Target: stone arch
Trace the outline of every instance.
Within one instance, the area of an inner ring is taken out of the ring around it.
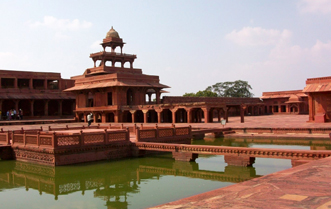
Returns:
[[[72,115],[73,113],[73,100],[63,100],[62,103],[62,115]]]
[[[293,113],[298,113],[299,111],[299,109],[297,105],[296,104],[292,104],[290,107],[290,112]]]
[[[56,100],[50,100],[48,103],[48,115],[50,116],[54,116],[59,115],[59,102]]]
[[[21,110],[22,108],[23,113],[23,117],[26,116],[31,116],[31,104],[29,100],[20,100],[18,106]]]
[[[172,111],[171,113],[170,109],[164,109],[161,113],[162,117],[161,115],[162,121],[164,123],[172,123]]]
[[[134,113],[135,115],[135,121],[133,122],[140,123],[144,123],[144,115],[142,111],[143,110],[138,110]]]
[[[114,122],[115,120],[114,121],[115,116],[113,112],[108,112],[110,113],[106,113],[106,122]]]
[[[151,111],[150,109],[147,113],[147,122],[150,123],[156,123],[158,122],[158,118],[157,113],[153,108]]]
[[[126,110],[127,111],[123,111],[122,118],[123,120],[121,121],[126,122],[132,122],[132,115],[130,111]]]
[[[45,104],[44,100],[35,100],[33,106],[34,116],[44,116],[45,114]]]
[[[184,108],[180,108],[176,111],[175,115],[176,119],[175,117],[175,122],[178,123],[187,123],[187,112]]]
[[[132,89],[130,87],[127,91],[127,105],[133,105],[134,103],[134,94]]]

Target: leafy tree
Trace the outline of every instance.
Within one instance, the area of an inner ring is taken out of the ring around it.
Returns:
[[[182,96],[187,97],[217,97],[217,93],[207,90],[203,90],[205,91],[199,91],[196,93],[186,93]]]
[[[233,82],[220,82],[206,88],[207,91],[211,91],[216,93],[219,97],[253,97],[254,94],[249,91],[253,88],[248,84],[248,82],[247,81],[237,80]]]
[[[253,97],[253,93],[249,92],[252,88],[248,83],[247,81],[237,80],[233,82],[220,82],[208,87],[204,90],[203,91],[199,91],[196,93],[186,93],[182,96],[187,97]]]

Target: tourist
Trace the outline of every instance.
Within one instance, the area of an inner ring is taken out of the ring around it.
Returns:
[[[19,119],[22,120],[23,118],[23,110],[21,109],[19,109]]]
[[[10,114],[8,109],[6,115],[7,116],[7,120],[9,120],[10,119],[9,114]]]
[[[18,119],[16,118],[17,116],[16,115],[17,113],[15,109],[14,109],[12,113],[13,113],[12,116],[13,116],[12,119],[14,120]]]
[[[87,115],[88,127],[90,126],[93,120],[93,114],[91,113]]]
[[[2,111],[0,109],[0,121],[2,116]]]

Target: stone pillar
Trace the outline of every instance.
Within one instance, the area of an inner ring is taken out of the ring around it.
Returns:
[[[16,77],[14,80],[14,88],[16,88],[17,90],[18,86],[18,79]]]
[[[240,113],[241,119],[241,123],[244,123],[244,115],[245,109],[248,107],[244,105],[241,105],[241,109]]]
[[[47,116],[48,116],[48,106],[49,100],[43,100],[45,101],[44,108],[44,115]]]
[[[62,116],[62,106],[63,100],[59,100],[58,114],[60,116]]]
[[[29,79],[29,89],[33,89],[33,79],[31,79],[33,78]]]
[[[152,102],[151,98],[152,94],[150,93],[148,93],[148,102],[151,103]]]
[[[217,109],[218,121],[218,122],[222,121],[219,119],[221,118],[220,115],[220,109]]]
[[[144,123],[147,123],[148,121],[147,115],[148,111],[149,110],[142,110],[144,117]]]
[[[15,109],[17,113],[18,116],[19,103],[19,100],[14,100],[15,104]]]
[[[160,104],[160,98],[161,92],[160,94],[160,89],[156,89],[156,104]]]
[[[173,158],[177,161],[184,161],[191,162],[195,161],[196,158],[198,158],[198,154],[189,152],[177,152],[176,151],[172,152],[172,154]]]
[[[229,165],[238,166],[242,166],[246,167],[251,166],[255,163],[255,157],[253,157],[242,155],[241,156],[235,155],[224,155],[224,159],[227,164]]]
[[[135,123],[135,114],[136,110],[130,110],[130,112],[132,116],[132,123]]]
[[[172,123],[176,123],[176,113],[178,109],[177,108],[175,109],[171,109],[172,115]]]
[[[228,109],[229,111],[230,107],[225,107],[224,110],[224,116],[227,123],[228,121]]]
[[[210,108],[202,108],[202,109],[204,113],[204,122],[207,123],[209,122],[209,112]]]
[[[121,122],[120,115],[121,117],[120,110],[116,110],[115,112],[114,110],[114,122],[116,123]]]
[[[31,116],[34,116],[34,100],[30,100],[30,106]]]
[[[48,88],[47,83],[47,79],[45,79],[44,82],[44,89],[47,90]]]
[[[192,123],[193,121],[192,108],[185,108],[185,109],[187,113],[187,121],[188,123]]]
[[[314,111],[315,108],[312,95],[309,93],[308,94],[308,98],[309,114],[309,121],[314,121],[315,112]]]
[[[158,123],[161,123],[162,121],[162,117],[161,119],[162,115],[161,112],[162,114],[162,110],[158,110],[156,111],[157,113]]]
[[[106,114],[107,113],[103,112],[101,114],[101,121],[102,123],[106,123]]]

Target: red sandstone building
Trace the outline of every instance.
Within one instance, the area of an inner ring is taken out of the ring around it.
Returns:
[[[262,97],[260,97],[263,101],[265,105],[265,112],[268,114],[308,114],[309,109],[308,104],[308,96],[301,90],[293,90],[291,91],[287,91],[267,92],[263,92]]]
[[[303,92],[308,94],[309,110],[309,122],[330,122],[331,120],[331,76],[328,77],[310,78],[306,80],[306,86],[303,91]]]
[[[264,114],[264,105],[259,98],[203,98],[181,97],[165,97],[161,100],[161,94],[167,86],[160,83],[158,76],[143,74],[141,69],[133,68],[133,63],[137,55],[123,53],[123,49],[124,43],[117,32],[112,28],[107,34],[101,45],[104,51],[90,54],[90,58],[94,61],[94,67],[86,69],[83,75],[72,77],[75,82],[75,86],[64,91],[74,92],[76,96],[76,119],[86,121],[86,117],[90,112],[94,113],[94,121],[99,122],[139,122],[143,123],[154,122],[162,123],[165,122],[173,123],[188,122],[201,122],[203,118],[205,122],[212,122],[215,114],[220,122],[221,115],[226,120],[229,114],[236,115],[242,115],[242,120],[245,112],[254,115]],[[151,101],[151,95],[155,96],[155,102]],[[116,67],[115,63],[120,63],[120,67]]]
[[[73,116],[73,109],[75,105],[75,96],[71,93],[63,92],[64,89],[74,86],[74,81],[67,79],[62,79],[60,73],[31,72],[25,71],[18,71],[0,70],[0,106],[2,113],[2,118],[6,120],[6,111],[13,109],[17,110],[22,108],[24,119],[47,118],[59,118]]]

